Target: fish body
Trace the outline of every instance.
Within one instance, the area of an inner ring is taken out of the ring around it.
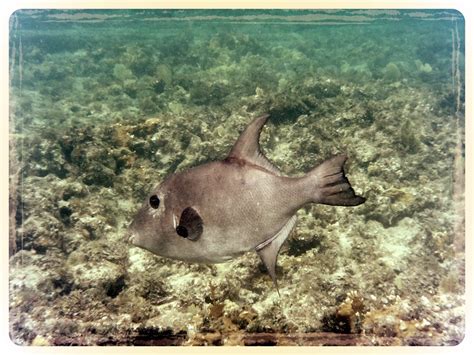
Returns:
[[[208,163],[171,175],[151,191],[129,227],[130,240],[133,244],[165,257],[192,262],[217,263],[229,260],[251,250],[257,251],[276,283],[275,266],[279,249],[295,225],[297,210],[309,203],[320,203],[334,205],[355,206],[365,202],[364,198],[356,195],[344,174],[343,165],[347,158],[343,154],[333,157],[301,177],[286,177],[262,154],[258,143],[261,130],[269,116],[265,115],[253,120],[240,136],[226,159]]]

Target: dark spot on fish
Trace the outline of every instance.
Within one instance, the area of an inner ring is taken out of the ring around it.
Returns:
[[[247,164],[247,162],[243,159],[236,157],[235,157],[230,156],[223,160],[224,163],[232,164],[236,164],[239,166],[243,166]]]
[[[158,208],[160,204],[160,200],[158,196],[156,195],[152,195],[149,200],[150,206],[155,209],[157,209]]]
[[[245,166],[257,169],[263,171],[268,171],[268,169],[264,167],[257,165],[253,164],[247,160],[232,156],[228,156],[228,157],[221,161],[225,164],[234,164],[239,167],[241,167]]]
[[[201,217],[195,209],[191,207],[188,207],[183,210],[178,225],[177,232],[180,235],[190,240],[195,241],[200,237],[203,232],[203,222]],[[178,231],[178,227],[184,228],[186,232],[185,231],[185,236],[180,234]]]
[[[182,237],[185,238],[189,237],[188,236],[188,231],[186,227],[179,225],[178,225],[176,229],[177,234]]]

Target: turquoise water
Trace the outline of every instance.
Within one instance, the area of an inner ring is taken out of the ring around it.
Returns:
[[[271,332],[279,334],[331,332],[352,334],[360,344],[366,344],[362,334],[380,337],[379,344],[456,344],[464,334],[464,232],[463,228],[464,160],[464,20],[459,11],[443,10],[19,10],[10,18],[10,320],[12,340],[20,344],[95,344],[107,342],[118,344],[154,343],[149,339],[172,339],[179,344],[229,344],[251,342],[245,336]],[[246,122],[267,111],[272,116],[262,134],[261,145],[269,159],[287,175],[300,175],[337,152],[349,154],[348,176],[356,192],[367,198],[367,203],[354,209],[309,205],[298,212],[298,223],[279,256],[280,299],[254,252],[226,264],[205,266],[164,259],[126,244],[125,229],[150,188],[169,175],[201,163],[224,158]],[[91,300],[87,308],[81,299]],[[269,343],[279,344],[278,336]],[[218,332],[222,337],[206,336]]]
[[[326,77],[364,84],[391,76],[412,86],[427,85],[439,90],[450,85],[452,78],[452,39],[454,23],[462,20],[459,13],[447,11],[398,11],[385,13],[357,11],[320,12],[316,11],[234,11],[120,11],[112,12],[94,11],[18,12],[11,19],[11,49],[19,48],[20,38],[23,51],[17,50],[11,58],[12,64],[19,62],[21,53],[22,65],[12,65],[12,89],[18,88],[22,77],[22,88],[39,92],[37,108],[34,103],[32,110],[41,110],[46,106],[62,106],[64,99],[74,112],[61,112],[62,120],[88,120],[88,113],[95,104],[94,119],[110,119],[110,114],[125,110],[133,116],[152,115],[169,109],[169,98],[180,94],[182,88],[190,95],[189,104],[210,106],[233,102],[238,103],[240,97],[254,94],[257,87],[274,92],[283,92],[299,86],[309,77]],[[151,89],[160,65],[164,65],[161,75],[172,81],[165,91],[165,95],[157,96]],[[58,124],[58,118],[24,117],[28,120]],[[389,63],[397,65],[392,74],[385,72]],[[458,26],[459,37],[463,39],[463,26]],[[22,76],[17,72],[22,68]]]

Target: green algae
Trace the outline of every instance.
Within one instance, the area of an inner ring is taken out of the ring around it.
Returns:
[[[384,78],[385,80],[390,82],[394,82],[399,80],[401,76],[401,72],[397,65],[391,62],[387,64],[387,65],[384,69]]]

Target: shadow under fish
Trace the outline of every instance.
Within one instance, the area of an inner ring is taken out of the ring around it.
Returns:
[[[345,175],[343,167],[348,157],[344,154],[336,155],[317,166],[301,177],[286,177],[262,154],[259,144],[260,133],[270,115],[264,115],[254,119],[244,130],[225,160],[207,163],[169,176],[151,191],[129,226],[129,240],[132,244],[164,257],[192,262],[213,263],[224,262],[254,249],[263,261],[278,291],[275,269],[279,250],[296,224],[296,212],[306,204],[313,203],[340,206],[358,206],[366,199],[356,195]]]

